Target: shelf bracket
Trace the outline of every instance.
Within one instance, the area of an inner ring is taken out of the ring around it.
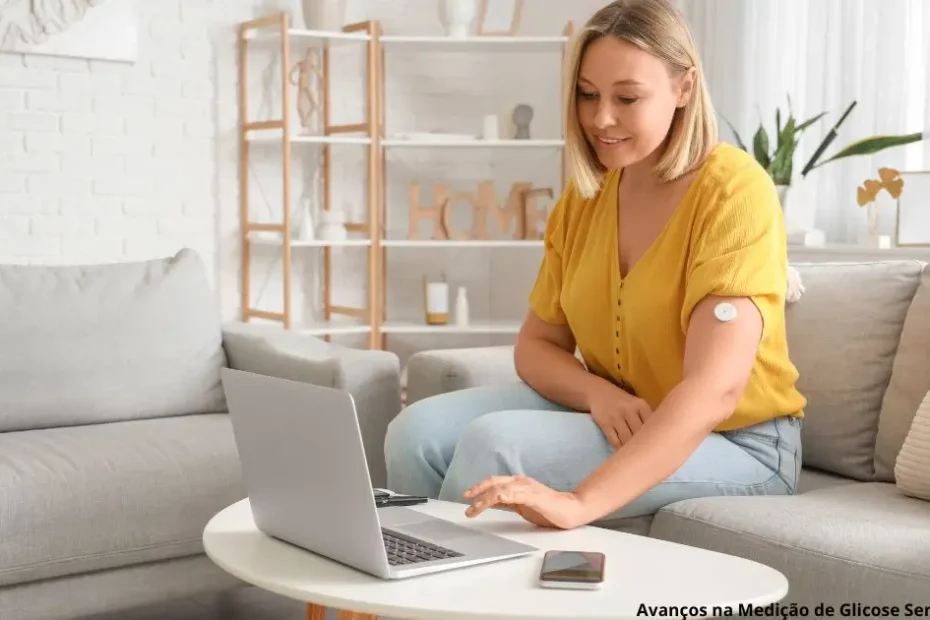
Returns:
[[[280,321],[282,322],[286,319],[283,313],[264,311],[252,308],[246,308],[243,313],[245,319],[252,318],[257,318],[269,320]]]
[[[360,318],[367,318],[367,309],[342,306],[330,306],[329,312],[333,314],[338,314]]]
[[[263,232],[276,232],[285,233],[285,227],[283,224],[264,223],[247,223],[246,227],[248,231]]]
[[[256,121],[244,123],[242,128],[246,131],[274,129],[284,129],[284,124],[283,120],[278,119],[274,120]]]
[[[325,133],[329,135],[335,134],[356,133],[369,133],[369,126],[366,122],[360,124],[329,125],[325,128]]]

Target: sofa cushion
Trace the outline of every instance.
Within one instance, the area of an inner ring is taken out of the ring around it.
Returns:
[[[439,394],[477,386],[503,384],[521,381],[514,367],[514,347],[507,345],[422,351],[412,354],[406,364],[407,379],[406,384],[408,404]]]
[[[237,450],[227,414],[206,414],[50,429],[0,433],[0,541],[0,586],[200,553],[202,531],[208,520],[224,507],[244,497]]]
[[[908,495],[930,501],[930,391],[928,391],[915,416],[911,427],[906,437],[896,463],[895,473],[897,487],[903,492]]]
[[[838,605],[852,601],[876,604],[930,604],[930,537],[927,533],[930,522],[930,503],[906,497],[890,483],[859,482],[824,488],[793,496],[718,497],[681,501],[665,508],[654,517],[650,536],[747,558],[768,565],[785,574],[791,585],[788,597],[783,603],[796,602],[809,606],[812,617],[814,606],[821,603],[834,605],[837,618],[841,615]]]
[[[0,265],[0,432],[226,410],[219,370],[226,364],[217,305],[198,254],[185,249],[173,257],[143,262],[78,266]]]
[[[895,462],[919,405],[930,388],[930,267],[925,267],[922,278],[906,317],[889,384],[883,401],[876,440],[875,465],[875,479],[881,481],[894,481]]]
[[[885,262],[838,264],[796,264],[806,289],[804,296],[786,309],[789,353],[800,374],[798,388],[808,401],[802,433],[803,465],[861,480],[871,480],[874,475],[875,441],[883,396],[888,385],[905,318],[921,278],[922,264],[916,261],[889,261]]]
[[[800,494],[822,489],[848,484],[859,484],[856,480],[827,472],[820,471],[815,469],[804,467],[801,470],[795,492],[795,494]]]

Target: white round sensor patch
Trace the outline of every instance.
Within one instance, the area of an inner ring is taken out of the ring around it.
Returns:
[[[736,308],[733,304],[724,302],[725,303],[719,303],[714,309],[714,314],[718,321],[723,322],[730,322],[736,318],[737,314]]]

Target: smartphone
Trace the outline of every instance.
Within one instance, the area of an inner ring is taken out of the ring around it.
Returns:
[[[549,550],[544,556],[539,577],[540,586],[549,588],[578,589],[594,590],[600,588],[604,581],[606,557],[603,553],[597,552],[557,550]]]

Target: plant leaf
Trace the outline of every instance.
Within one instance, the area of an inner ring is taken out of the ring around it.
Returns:
[[[782,142],[782,131],[781,116],[781,112],[780,108],[776,108],[775,118],[776,132],[776,151],[781,148]]]
[[[769,149],[769,140],[768,135],[764,127],[761,124],[754,137],[753,144],[754,154],[757,161],[764,168],[768,169],[770,164]]]
[[[820,165],[819,159],[838,135],[838,130],[857,105],[857,101],[855,99],[843,113],[840,118],[823,139],[801,171],[801,177],[805,178],[808,173],[816,167]]]
[[[784,137],[781,148],[777,149],[772,161],[770,172],[774,183],[781,185],[790,185],[792,180],[793,160],[794,154],[797,146],[797,142],[793,133],[789,131],[790,127],[786,127],[783,131]],[[788,121],[791,126],[793,119]]]
[[[839,151],[831,157],[818,164],[817,167],[836,160],[849,157],[874,154],[887,149],[909,144],[923,140],[924,136],[921,132],[903,135],[886,135],[874,136],[857,141],[850,144]]]
[[[799,132],[796,128],[796,123],[795,118],[791,116],[782,131],[783,136],[780,136],[781,141],[784,142],[788,141],[790,139],[792,142],[796,140],[796,134]]]
[[[819,114],[798,125],[796,129],[795,128],[796,133],[800,133],[808,127],[819,120],[826,115],[826,111]]]

